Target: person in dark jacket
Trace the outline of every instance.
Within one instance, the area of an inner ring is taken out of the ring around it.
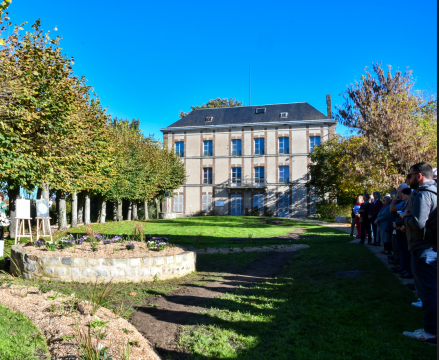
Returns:
[[[368,194],[363,194],[364,203],[361,206],[359,212],[360,216],[361,232],[361,238],[360,243],[363,244],[365,243],[366,232],[368,236],[368,244],[371,245],[372,243],[371,237],[371,233],[370,229],[371,229],[369,216],[371,205],[372,204],[368,201],[370,200],[370,195]]]
[[[380,192],[373,192],[373,196],[374,200],[370,209],[369,218],[369,220],[372,226],[374,240],[373,245],[380,246],[380,242],[378,241],[377,230],[377,224],[374,222],[377,218],[379,212],[383,206],[383,204],[381,200],[380,201],[381,196]]]
[[[424,317],[423,322],[423,328],[412,332],[403,332],[404,335],[423,341],[437,341],[437,184],[433,179],[433,169],[428,163],[419,163],[411,166],[408,176],[410,179],[410,187],[415,190],[413,200],[402,216],[404,225],[406,229],[408,241],[408,246],[412,256],[412,269],[415,286],[422,303]],[[433,230],[433,223],[436,228]]]
[[[383,206],[379,212],[375,223],[377,227],[377,235],[378,243],[379,245],[382,241],[384,246],[384,251],[381,253],[385,253],[386,255],[390,254],[391,250],[389,246],[390,242],[390,234],[386,232],[387,221],[390,215],[390,204],[392,200],[389,196],[384,196],[383,201]]]

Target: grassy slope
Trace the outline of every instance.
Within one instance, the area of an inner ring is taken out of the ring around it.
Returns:
[[[286,265],[283,272],[276,279],[247,289],[243,288],[211,301],[212,309],[205,313],[211,324],[187,328],[181,342],[182,346],[188,347],[194,354],[194,359],[273,359],[403,359],[407,360],[436,359],[436,349],[401,335],[404,330],[412,331],[422,327],[422,311],[410,305],[415,299],[414,294],[403,286],[387,268],[363,245],[346,243],[351,239],[346,234],[337,234],[331,229],[320,230],[325,236],[308,241],[312,248],[303,250]],[[336,271],[346,271],[359,270],[364,272],[364,276],[356,278],[339,278],[334,275]]]
[[[24,316],[0,305],[0,359],[5,360],[32,360],[48,358],[47,346],[44,338],[37,328]]]

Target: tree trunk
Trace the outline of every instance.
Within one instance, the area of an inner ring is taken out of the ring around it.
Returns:
[[[83,224],[84,222],[84,193],[82,192],[80,192],[78,196],[78,214],[77,216],[78,224]]]
[[[132,217],[133,215],[133,220],[136,221],[138,220],[138,216],[137,209],[138,211],[138,206],[137,202],[134,202],[132,208],[132,213],[133,211]]]
[[[90,224],[90,194],[87,190],[84,194],[84,224],[86,225]]]
[[[42,199],[41,194],[42,194],[42,190],[41,187],[38,187],[37,192],[36,200],[37,198],[37,200]]]
[[[127,220],[130,221],[132,220],[132,212],[133,202],[131,201],[129,201],[128,209]]]
[[[144,203],[144,216],[145,220],[148,220],[149,219],[148,206],[148,201],[145,200]]]
[[[41,199],[48,200],[49,200],[49,185],[47,183],[43,183],[43,185],[41,193]]]
[[[58,203],[58,208],[57,206],[58,214],[58,230],[66,230],[68,229],[67,222],[66,201],[65,191],[58,190],[56,195]]]
[[[118,213],[117,214],[118,209],[117,202],[113,202],[113,221],[117,221],[118,219],[118,215],[117,217]]]
[[[71,223],[71,227],[76,227],[78,224],[78,196],[76,190],[72,195],[72,208]]]
[[[160,202],[158,198],[155,199],[156,211],[156,216],[158,220],[159,218],[160,206]]]
[[[123,221],[123,215],[122,211],[123,209],[122,204],[122,200],[119,200],[117,204],[117,220],[119,221]]]
[[[59,190],[57,190],[56,195],[55,204],[56,202],[56,210],[55,215],[56,213],[55,225],[59,227],[59,217],[60,211],[59,209],[60,205],[59,203],[60,199],[58,195]]]
[[[16,200],[20,198],[20,191],[19,187],[15,189],[11,189],[11,187],[8,183],[9,208],[10,212],[10,219],[11,223],[9,227],[9,238],[15,238],[15,236],[17,229],[15,228],[16,224],[15,225],[16,211]]]
[[[100,215],[100,223],[105,223],[106,221],[107,204],[106,200],[102,195],[101,197]]]

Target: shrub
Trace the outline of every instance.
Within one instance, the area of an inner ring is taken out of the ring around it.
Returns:
[[[328,219],[335,219],[336,216],[340,216],[349,217],[351,216],[351,207],[346,205],[339,206],[338,204],[330,202],[323,202],[321,203],[316,205],[316,214],[323,218]]]

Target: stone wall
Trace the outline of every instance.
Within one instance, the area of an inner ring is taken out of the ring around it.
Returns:
[[[11,248],[11,259],[18,264],[25,278],[39,278],[43,280],[59,281],[92,282],[96,281],[103,282],[136,282],[153,281],[156,276],[160,280],[182,277],[196,270],[196,252],[189,251],[176,255],[151,257],[133,258],[99,258],[91,258],[53,257],[49,256],[45,257],[39,257],[27,253],[22,250],[22,245],[16,245]],[[10,268],[15,268],[12,264]]]

